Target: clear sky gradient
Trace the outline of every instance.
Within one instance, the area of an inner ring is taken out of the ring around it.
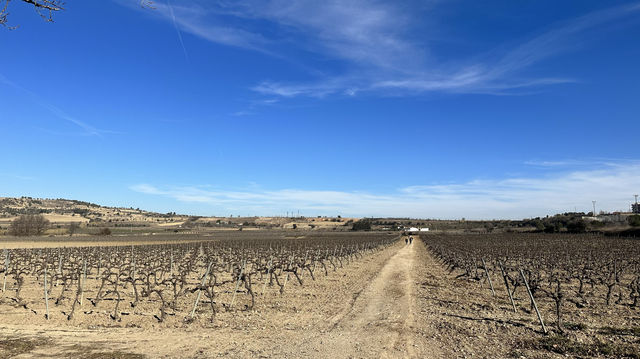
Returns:
[[[155,9],[140,8],[139,1],[68,1],[64,11],[54,14],[55,23],[44,22],[27,3],[11,1],[8,25],[19,25],[16,30],[0,29],[0,119],[1,129],[0,195],[79,199],[104,204],[203,215],[282,215],[291,210],[305,215],[388,216],[443,218],[522,218],[571,211],[590,211],[594,199],[598,210],[627,210],[640,185],[640,3],[613,1],[368,1],[251,0],[247,1],[175,0],[154,2]]]

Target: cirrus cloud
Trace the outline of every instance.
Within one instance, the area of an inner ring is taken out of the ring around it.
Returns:
[[[213,43],[255,51],[291,61],[309,70],[312,80],[301,82],[293,82],[281,79],[265,79],[250,87],[254,91],[267,96],[320,98],[330,95],[355,95],[361,93],[370,93],[381,96],[440,92],[455,93],[510,94],[527,93],[528,89],[579,81],[561,76],[525,75],[527,69],[544,60],[574,48],[587,31],[604,28],[623,18],[632,17],[640,11],[640,4],[635,3],[599,10],[556,23],[537,35],[521,38],[519,43],[509,46],[497,43],[485,52],[459,58],[450,57],[445,61],[435,52],[427,32],[417,35],[420,24],[435,16],[431,10],[441,4],[426,5],[410,3],[384,2],[376,0],[326,1],[300,0],[252,0],[240,2],[224,0],[174,0],[171,5],[158,2],[156,14],[177,28],[181,46],[187,55],[180,31],[184,31]],[[135,6],[136,0],[116,0],[126,5]],[[327,64],[341,63],[337,68]]]

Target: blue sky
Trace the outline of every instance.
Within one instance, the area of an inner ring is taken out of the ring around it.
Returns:
[[[204,215],[279,215],[298,210],[304,215],[391,216],[439,218],[522,218],[576,210],[588,212],[594,199],[598,210],[626,210],[640,188],[640,44],[640,3],[612,1],[521,2],[505,1],[341,1],[271,0],[238,2],[205,0],[154,2],[155,9],[140,8],[139,1],[69,1],[64,11],[54,14],[55,23],[44,22],[27,3],[10,2],[8,21],[16,30],[0,29],[0,110],[2,165],[0,169],[0,196],[63,197],[111,205]]]

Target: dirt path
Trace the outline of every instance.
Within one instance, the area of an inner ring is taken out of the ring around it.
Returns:
[[[341,358],[370,358],[374,357],[387,358],[415,357],[413,333],[411,329],[413,322],[415,300],[412,273],[414,269],[415,255],[414,245],[406,245],[388,260],[370,283],[357,295],[356,299],[341,312],[330,319],[329,330],[314,339],[310,344],[326,357]]]

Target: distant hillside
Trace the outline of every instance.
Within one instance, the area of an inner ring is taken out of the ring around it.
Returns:
[[[171,213],[164,214],[160,213],[131,208],[110,207],[102,206],[92,203],[82,201],[65,199],[46,199],[27,197],[14,198],[8,197],[0,197],[0,221],[5,222],[23,214],[44,214],[52,223],[89,222],[105,222],[109,223],[118,222],[150,222],[161,223],[182,221],[186,220],[188,216]]]
[[[0,197],[0,235],[5,235],[11,221],[23,214],[42,214],[52,224],[45,234],[52,235],[66,235],[72,223],[80,224],[78,234],[95,234],[99,228],[111,228],[114,234],[179,232],[200,233],[218,230],[250,230],[279,228],[289,230],[337,230],[341,231],[350,230],[355,218],[311,217],[213,217],[180,215],[174,212],[166,213],[160,213],[131,208],[115,207],[108,207],[83,201],[64,199],[47,199],[27,197],[14,198],[6,197]]]

